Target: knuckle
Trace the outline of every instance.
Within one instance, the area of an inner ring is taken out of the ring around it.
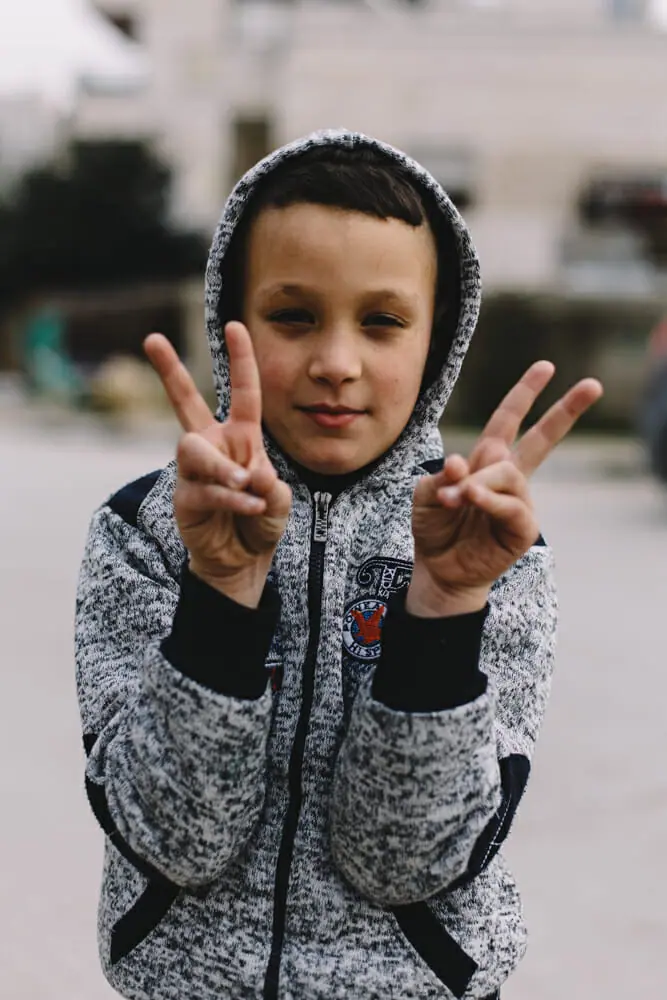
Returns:
[[[501,464],[503,471],[503,473],[509,484],[514,485],[520,485],[523,479],[523,475],[515,463],[510,459],[505,459]]]
[[[510,454],[509,449],[506,444],[501,438],[492,437],[485,440],[481,443],[480,451],[478,457],[486,465],[503,462]]]
[[[187,458],[191,456],[195,445],[194,438],[197,436],[190,432],[185,432],[180,438],[177,445],[177,458]]]

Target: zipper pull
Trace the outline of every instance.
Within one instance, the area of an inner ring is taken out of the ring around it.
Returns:
[[[314,494],[315,510],[315,516],[313,534],[313,539],[315,542],[326,543],[327,539],[329,509],[332,498],[331,494],[318,492]]]

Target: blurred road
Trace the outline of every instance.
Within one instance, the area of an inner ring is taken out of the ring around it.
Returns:
[[[664,952],[667,939],[667,735],[667,629],[667,498],[644,477],[636,450],[628,443],[584,440],[563,447],[534,485],[545,532],[557,551],[562,611],[559,663],[550,709],[535,762],[534,775],[507,852],[523,892],[531,936],[529,954],[502,1000],[662,1000],[667,994]],[[15,418],[0,414],[0,625],[3,642],[0,741],[2,840],[0,923],[0,996],[5,1000],[112,1000],[97,967],[95,918],[103,840],[87,810],[82,789],[83,762],[73,681],[71,625],[75,579],[90,512],[113,488],[168,461],[172,451],[171,432],[117,436],[47,419],[42,430],[34,419],[19,427]]]

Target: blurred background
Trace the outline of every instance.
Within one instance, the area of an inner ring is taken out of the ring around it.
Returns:
[[[343,126],[371,133],[412,153],[442,182],[467,219],[479,250],[486,292],[479,332],[443,425],[446,448],[466,448],[495,404],[531,361],[548,356],[559,371],[548,400],[581,375],[598,376],[607,395],[537,478],[535,490],[546,534],[556,549],[563,605],[558,674],[530,789],[507,851],[524,893],[533,945],[505,995],[511,1000],[667,997],[664,841],[667,836],[667,688],[662,621],[666,596],[667,470],[667,0],[124,0],[5,0],[0,7],[0,542],[3,551],[0,614],[4,646],[0,764],[3,806],[0,996],[13,1000],[103,1000],[112,996],[97,969],[94,922],[103,843],[85,804],[71,649],[74,583],[90,513],[113,489],[170,460],[177,435],[156,380],[141,358],[141,341],[153,329],[169,335],[207,395],[211,394],[210,364],[203,325],[203,272],[208,244],[226,196],[241,173],[274,147],[316,128]]]

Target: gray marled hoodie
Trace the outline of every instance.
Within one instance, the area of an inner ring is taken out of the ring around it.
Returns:
[[[91,805],[107,836],[99,920],[100,955],[107,980],[123,995],[134,1000],[304,1000],[482,998],[494,993],[521,960],[526,938],[517,889],[500,853],[526,782],[549,690],[554,645],[555,609],[551,552],[541,541],[494,586],[486,615],[425,626],[400,609],[412,565],[411,504],[416,481],[443,462],[438,421],[455,382],[476,324],[480,294],[478,264],[466,228],[446,195],[429,175],[401,154],[360,135],[327,131],[276,152],[242,180],[229,199],[211,251],[207,288],[207,322],[222,417],[229,406],[229,372],[218,320],[224,257],[232,233],[260,177],[314,144],[366,144],[409,167],[417,181],[434,195],[459,244],[461,305],[457,335],[439,379],[419,400],[411,422],[390,453],[338,496],[312,494],[284,457],[268,444],[279,473],[294,487],[293,509],[273,564],[265,599],[257,612],[240,609],[188,575],[172,508],[174,464],[116,493],[94,515],[81,573],[77,603],[77,679],[87,758],[86,784]],[[422,705],[410,704],[409,685],[452,676],[451,691]],[[261,665],[242,676],[244,655]]]

